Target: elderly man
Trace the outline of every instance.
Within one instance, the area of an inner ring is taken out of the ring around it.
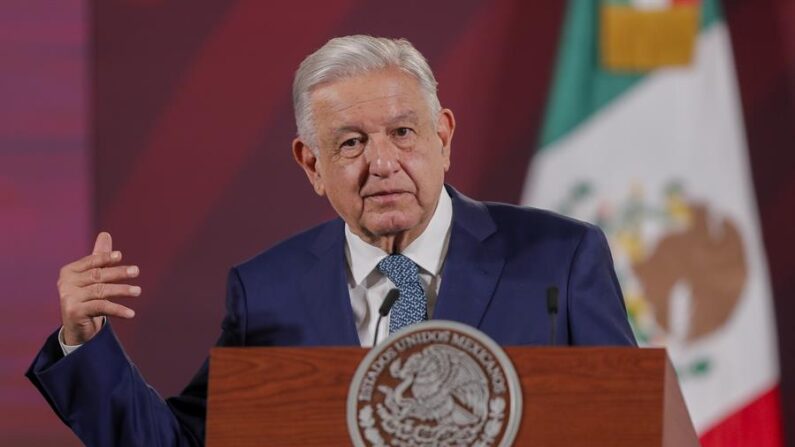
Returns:
[[[351,36],[333,39],[303,61],[296,74],[293,90],[298,136],[292,144],[293,154],[317,194],[326,196],[340,217],[293,237],[230,270],[226,311],[219,346],[317,345],[371,345],[376,333],[381,339],[404,326],[430,318],[455,320],[477,327],[502,344],[547,344],[550,328],[545,290],[554,286],[560,291],[557,342],[568,344],[635,345],[604,236],[595,227],[546,212],[507,205],[475,202],[444,184],[455,126],[454,114],[439,104],[434,77],[423,56],[405,40]],[[109,234],[101,233],[91,255],[63,267],[59,280],[63,327],[49,338],[27,374],[59,415],[87,445],[144,445],[199,444],[203,441],[207,382],[207,363],[180,395],[164,401],[149,387],[123,352],[105,317],[133,318],[134,311],[109,299],[140,295],[140,288],[122,283],[139,275],[138,266],[121,266],[121,252],[113,251]],[[384,325],[377,326],[377,311],[389,289],[397,288],[400,295]]]

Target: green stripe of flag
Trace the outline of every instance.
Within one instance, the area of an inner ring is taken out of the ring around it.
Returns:
[[[563,25],[562,34],[554,75],[554,81],[550,92],[540,139],[540,148],[547,147],[585,121],[597,111],[628,90],[646,75],[641,74],[606,71],[599,65],[598,45],[599,8],[601,3],[597,0],[569,0]],[[722,18],[718,0],[703,0],[700,25],[703,30]]]

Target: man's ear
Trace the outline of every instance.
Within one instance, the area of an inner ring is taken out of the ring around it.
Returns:
[[[317,156],[310,147],[303,142],[300,138],[295,138],[292,145],[294,159],[302,168],[316,193],[322,197],[325,193],[325,188],[323,180],[319,170],[320,161]]]
[[[450,164],[451,144],[456,124],[453,112],[449,109],[442,109],[439,115],[437,126],[437,134],[441,142],[444,161],[444,169],[446,173],[449,170]]]

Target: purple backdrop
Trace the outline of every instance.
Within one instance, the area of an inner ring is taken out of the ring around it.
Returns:
[[[81,1],[14,0],[3,2],[0,11],[0,312],[2,332],[0,339],[0,445],[79,445],[76,439],[44,403],[38,393],[22,375],[42,343],[42,337],[59,324],[60,316],[55,285],[59,268],[66,259],[75,258],[85,252],[93,225],[90,219],[92,204],[90,190],[92,177],[88,144],[88,25],[86,5]]]

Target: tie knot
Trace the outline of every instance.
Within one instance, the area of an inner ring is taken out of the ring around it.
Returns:
[[[412,260],[405,256],[400,254],[395,254],[386,257],[378,263],[378,269],[384,274],[399,288],[409,285],[418,281],[418,276],[419,272],[418,267]]]

